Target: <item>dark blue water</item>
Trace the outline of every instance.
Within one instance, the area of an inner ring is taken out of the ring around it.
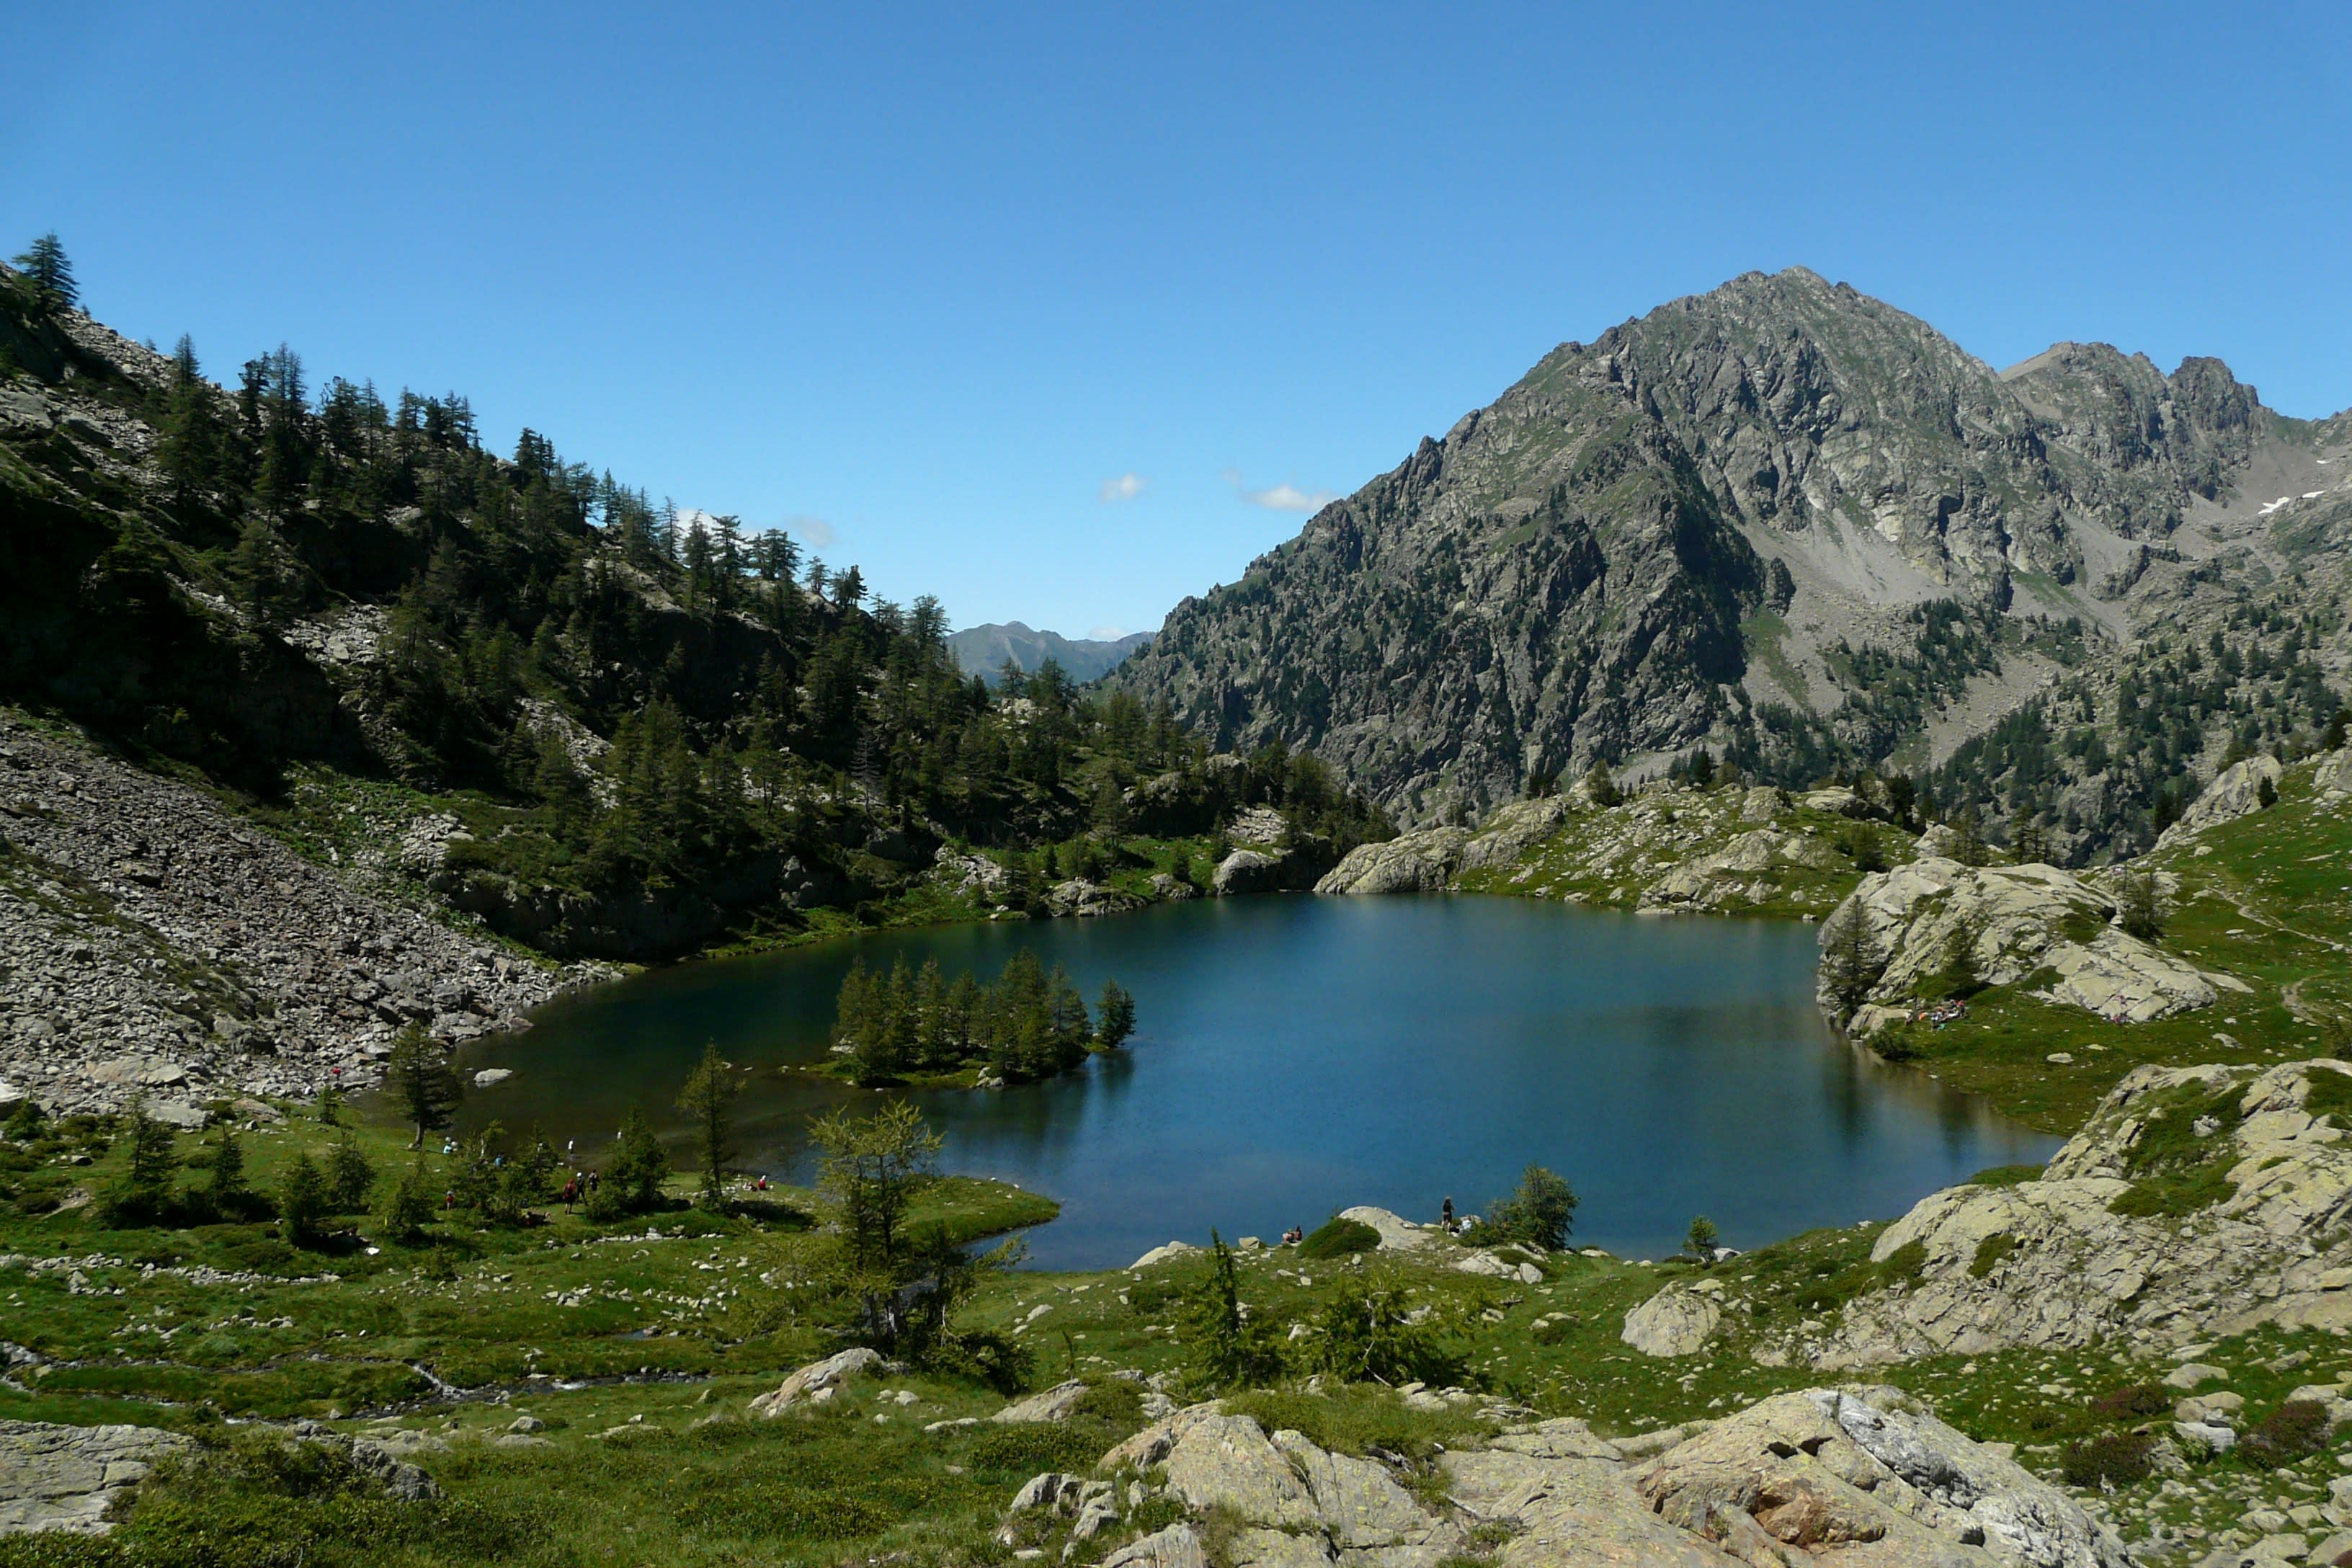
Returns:
[[[1464,1211],[1484,1207],[1532,1160],[1566,1174],[1583,1199],[1576,1237],[1632,1257],[1672,1252],[1694,1215],[1712,1216],[1727,1245],[1752,1246],[1810,1227],[1895,1215],[1921,1195],[1988,1166],[2044,1158],[2056,1144],[1913,1072],[1871,1066],[1828,1035],[1813,1005],[1814,927],[1780,922],[1628,917],[1514,898],[1291,898],[1192,901],[1109,920],[945,926],[651,973],[544,1008],[533,1031],[469,1055],[467,1068],[510,1067],[516,1077],[471,1097],[467,1114],[576,1138],[587,1163],[632,1103],[663,1121],[690,1063],[711,1040],[735,1063],[759,1065],[742,1103],[748,1169],[801,1173],[807,1116],[869,1092],[771,1069],[822,1057],[838,984],[853,955],[886,967],[898,953],[992,974],[1021,944],[1067,968],[1089,997],[1112,975],[1136,994],[1140,1025],[1132,1045],[1062,1080],[1008,1090],[923,1092],[915,1097],[945,1135],[949,1168],[1004,1177],[1061,1200],[1064,1217],[1030,1237],[1033,1258],[1048,1267],[1114,1267],[1170,1238],[1275,1234],[1363,1202],[1427,1219],[1449,1194]]]

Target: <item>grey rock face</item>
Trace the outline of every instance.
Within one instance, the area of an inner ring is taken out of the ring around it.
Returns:
[[[2208,827],[2253,814],[2262,808],[2261,791],[2265,784],[2274,789],[2284,769],[2275,757],[2262,753],[2223,769],[2158,840],[2159,847],[2190,837]]]
[[[1851,1029],[1861,1036],[1901,1016],[1904,1004],[1950,961],[1956,942],[1968,943],[1986,984],[2012,984],[2045,969],[2053,975],[2042,993],[2049,999],[2137,1024],[2212,1005],[2220,990],[2246,991],[2244,983],[2226,974],[2207,973],[2106,923],[2116,909],[2113,897],[2084,878],[2042,865],[1972,868],[1932,854],[1865,879],[1822,926],[1825,943],[1846,920],[1860,918],[1885,966]],[[1836,1016],[1826,970],[1820,984],[1823,1009]]]
[[[1917,1279],[1853,1300],[1817,1365],[1873,1364],[1910,1356],[2024,1345],[2078,1346],[2115,1337],[2156,1343],[2246,1331],[2262,1324],[2352,1328],[2352,1247],[2337,1222],[2352,1197],[2352,1134],[2304,1109],[2313,1078],[2352,1073],[2352,1065],[2325,1059],[2271,1068],[2138,1068],[2126,1076],[2038,1180],[2008,1186],[1963,1185],[1931,1194],[1880,1234],[1872,1253],[1880,1261],[1915,1243],[1924,1256]],[[2142,1178],[2131,1154],[2147,1122],[2186,1095],[2218,1097],[2237,1123],[2206,1125],[2207,1167],[2226,1182],[2210,1205],[2184,1214],[2116,1215],[2111,1205]],[[2175,1386],[2190,1391],[2212,1371],[2191,1364],[2170,1374]],[[1977,1259],[1990,1244],[1999,1261],[1979,1272]]]
[[[0,1534],[47,1531],[103,1534],[110,1527],[105,1516],[110,1505],[143,1479],[159,1460],[193,1452],[194,1441],[179,1434],[132,1426],[79,1427],[0,1420]]]

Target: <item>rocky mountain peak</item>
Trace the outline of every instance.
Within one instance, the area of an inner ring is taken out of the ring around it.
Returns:
[[[2121,606],[2190,517],[2234,505],[2236,486],[2281,424],[2219,360],[2189,359],[2170,375],[2105,344],[2064,343],[2000,374],[1916,317],[1803,268],[1748,274],[1549,353],[1500,397],[1315,518],[1232,585],[1179,605],[1156,645],[1124,666],[1117,679],[1238,744],[1279,741],[1316,748],[1409,822],[1447,820],[1515,794],[1527,777],[1658,753],[1711,736],[1724,745],[1769,702],[1796,714],[1764,727],[1792,737],[1869,686],[1843,648],[1913,641],[1918,608],[1938,599],[1977,616],[2045,616],[2112,629],[2129,616]],[[1852,740],[1876,761],[1925,719],[1897,715]]]

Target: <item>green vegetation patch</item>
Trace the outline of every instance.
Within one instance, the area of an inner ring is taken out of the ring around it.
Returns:
[[[1321,1259],[1376,1252],[1380,1244],[1379,1232],[1368,1224],[1335,1215],[1304,1238],[1297,1249],[1297,1257],[1308,1259]]]

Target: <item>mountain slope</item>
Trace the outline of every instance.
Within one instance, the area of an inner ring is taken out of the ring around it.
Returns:
[[[1922,766],[2137,623],[2137,599],[2172,588],[2224,556],[2231,572],[2269,573],[2280,565],[2247,487],[2342,483],[2343,422],[2319,427],[2273,415],[2216,360],[2189,360],[2170,377],[2108,348],[2063,345],[2001,376],[1916,319],[1802,269],[1746,276],[1548,355],[1500,398],[1309,523],[1233,584],[1179,605],[1159,637],[1113,680],[1240,746],[1273,740],[1311,747],[1408,822],[1474,814],[1539,775],[1643,758],[1706,741],[1770,776],[1801,784],[1834,765]]]
[[[1017,622],[986,624],[961,630],[948,637],[948,647],[964,673],[993,679],[1009,658],[1024,672],[1034,673],[1048,658],[1057,663],[1072,679],[1084,684],[1100,678],[1151,640],[1151,633],[1138,632],[1117,639],[1069,639],[1051,631],[1035,630]]]

